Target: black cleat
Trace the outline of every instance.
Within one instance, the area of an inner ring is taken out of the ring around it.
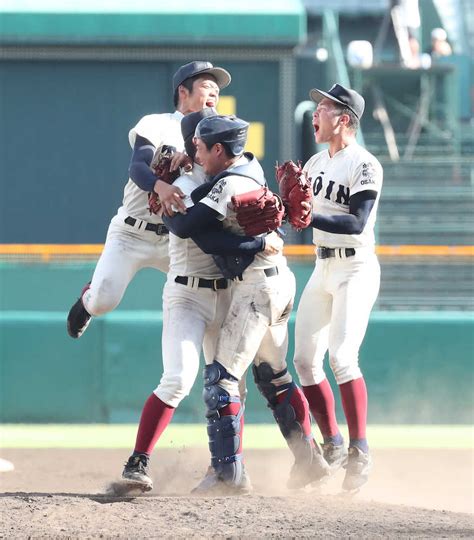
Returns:
[[[237,484],[231,484],[222,479],[212,466],[209,466],[205,476],[196,487],[192,489],[191,493],[195,495],[247,495],[253,490],[250,479],[244,466],[243,467],[241,481]]]
[[[82,302],[82,297],[85,292],[89,287],[90,283],[83,289],[80,297],[71,308],[68,315],[67,320],[67,331],[70,337],[75,338],[80,338],[87,328],[91,320],[91,316],[86,310]]]
[[[148,474],[148,458],[143,455],[132,456],[132,455],[125,465],[122,475],[123,480],[132,487],[136,487],[142,491],[149,491],[153,489],[153,484],[152,480]]]
[[[345,448],[344,444],[338,445],[331,443],[324,443],[320,446],[322,447],[323,455],[326,461],[330,467],[332,473],[336,472],[340,468],[346,465],[347,461],[348,455],[347,449]]]
[[[364,453],[358,447],[353,446],[348,448],[348,456],[347,463],[344,467],[346,468],[346,472],[342,487],[345,491],[352,491],[357,490],[368,481],[368,477],[372,466],[372,461],[369,453]]]

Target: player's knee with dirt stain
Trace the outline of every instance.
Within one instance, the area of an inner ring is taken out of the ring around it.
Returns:
[[[113,281],[108,279],[105,279],[96,284],[95,283],[83,294],[83,303],[88,313],[94,316],[99,316],[114,310],[118,305],[122,298],[122,291],[118,290]]]

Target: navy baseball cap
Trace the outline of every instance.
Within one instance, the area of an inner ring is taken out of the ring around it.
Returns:
[[[187,79],[200,74],[210,74],[215,78],[218,86],[222,89],[229,85],[231,81],[231,75],[224,69],[220,67],[214,67],[212,63],[205,61],[194,61],[180,67],[173,76],[173,91],[176,91],[179,85],[183,83]]]
[[[234,156],[242,154],[247,140],[247,135],[249,124],[243,120],[233,116],[218,115],[207,117],[200,121],[196,128],[195,137],[201,139],[211,145],[218,143],[226,143],[229,147]]]
[[[319,103],[322,99],[327,98],[350,109],[359,119],[362,117],[365,106],[365,101],[363,97],[355,91],[351,89],[348,89],[339,84],[334,84],[331,89],[326,92],[318,89],[312,89],[310,92],[310,97],[314,102]]]
[[[186,153],[190,156],[194,158],[195,152],[195,148],[193,142],[192,142],[195,132],[197,126],[200,121],[205,118],[218,115],[216,109],[212,108],[204,108],[203,110],[191,113],[183,117],[181,121],[181,131],[184,141]]]

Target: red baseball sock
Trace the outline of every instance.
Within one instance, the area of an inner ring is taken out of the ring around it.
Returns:
[[[277,395],[278,403],[282,403],[287,397],[288,390],[292,392],[289,402],[295,411],[296,421],[302,426],[304,437],[311,437],[311,424],[309,407],[308,402],[300,388],[296,386],[292,389],[289,389]]]
[[[236,403],[232,402],[220,409],[219,413],[223,416],[228,416],[232,415],[237,416],[241,408],[241,402]],[[242,453],[243,434],[244,424],[244,414],[242,414],[240,420],[240,442],[239,447],[236,453],[238,455]]]
[[[159,438],[172,419],[175,409],[161,401],[153,392],[145,403],[142,412],[138,430],[135,447],[135,452],[150,455],[154,448]]]
[[[308,401],[311,412],[324,438],[335,437],[339,432],[335,410],[335,399],[332,389],[328,380],[324,379],[321,383],[309,386],[303,386],[303,392]]]
[[[367,390],[364,378],[362,377],[340,385],[339,386],[344,412],[347,420],[350,439],[366,439],[366,434],[367,410],[368,402]]]

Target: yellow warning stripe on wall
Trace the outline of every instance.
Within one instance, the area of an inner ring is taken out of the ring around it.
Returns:
[[[103,244],[0,244],[0,255],[37,256],[43,257],[46,259],[56,256],[96,256],[100,255],[103,249]],[[378,255],[387,256],[423,256],[470,257],[474,256],[474,246],[446,246],[424,245],[383,245],[377,246],[376,251]],[[314,256],[315,245],[286,245],[284,249],[284,254],[288,256]]]

